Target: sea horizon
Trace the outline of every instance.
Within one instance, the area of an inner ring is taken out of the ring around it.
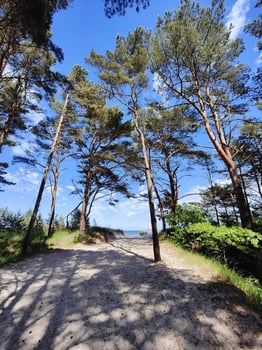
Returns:
[[[140,233],[141,232],[146,232],[150,233],[150,230],[145,230],[141,229],[143,230],[123,230],[123,231],[125,235],[130,237],[131,236],[141,236],[139,235]]]

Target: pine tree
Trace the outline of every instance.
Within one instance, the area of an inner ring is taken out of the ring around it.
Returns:
[[[114,98],[126,108],[128,113],[132,115],[132,120],[140,142],[141,151],[143,156],[144,168],[144,172],[147,185],[147,191],[153,239],[153,248],[155,261],[161,260],[154,200],[154,188],[152,179],[153,177],[145,136],[141,122],[140,114],[141,104],[145,103],[143,97],[148,86],[148,80],[147,71],[149,58],[148,53],[149,34],[141,28],[137,28],[134,32],[129,34],[127,38],[118,36],[116,40],[116,47],[114,51],[107,51],[106,55],[101,55],[92,51],[90,57],[86,60],[98,69],[100,73],[101,84],[110,97]]]
[[[79,66],[75,66],[71,76],[74,80],[74,92],[72,95],[73,102],[72,107],[77,118],[78,133],[75,138],[76,152],[76,157],[80,179],[76,186],[75,193],[81,194],[82,206],[80,221],[80,233],[84,235],[86,228],[86,223],[89,217],[94,202],[98,197],[107,196],[111,193],[120,192],[129,196],[128,187],[127,174],[125,170],[125,166],[122,164],[123,150],[127,145],[126,139],[129,135],[130,131],[130,122],[122,122],[123,114],[117,107],[107,107],[105,95],[101,88],[97,85],[87,80],[86,75],[87,72]]]
[[[243,227],[252,229],[252,216],[242,188],[241,180],[237,170],[237,166],[234,162],[231,145],[232,130],[238,126],[239,122],[234,122],[234,118],[241,118],[246,111],[246,104],[242,101],[248,94],[247,82],[249,69],[242,64],[235,61],[244,49],[241,39],[230,40],[230,31],[224,25],[224,8],[222,0],[213,0],[211,8],[205,8],[189,0],[183,0],[180,8],[175,13],[168,12],[163,19],[158,20],[156,33],[153,40],[152,59],[152,69],[161,81],[160,88],[163,93],[176,103],[188,105],[199,118],[211,143],[226,167],[232,183]]]

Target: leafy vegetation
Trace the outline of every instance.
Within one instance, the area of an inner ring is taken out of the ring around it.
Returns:
[[[109,228],[94,226],[91,228],[88,221],[85,234],[81,234],[78,229],[80,217],[80,212],[76,210],[70,223],[71,227],[70,229],[65,229],[57,227],[52,236],[48,236],[48,232],[40,215],[37,217],[34,228],[29,248],[27,254],[32,254],[42,252],[46,252],[51,249],[60,248],[68,248],[73,247],[74,244],[82,242],[83,243],[93,243],[97,241],[107,241],[115,237],[115,235],[124,235],[123,230],[116,230]],[[26,233],[27,228],[33,211],[30,210],[23,214],[17,213],[13,213],[7,208],[1,208],[0,213],[0,264],[15,261],[22,258],[22,247]]]
[[[227,226],[215,226],[207,220],[205,213],[201,208],[190,205],[185,205],[178,208],[177,216],[170,216],[169,220],[171,227],[168,237],[172,242],[190,251],[199,253],[216,260],[222,264],[227,272],[227,266],[236,269],[239,273],[249,277],[249,283],[253,278],[258,284],[262,282],[261,266],[262,258],[261,254],[262,244],[262,234],[258,232],[253,231],[237,226],[225,227]]]

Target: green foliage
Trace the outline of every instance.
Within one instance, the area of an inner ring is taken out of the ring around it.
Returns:
[[[209,222],[189,224],[185,229],[177,231],[168,238],[173,242],[191,251],[197,252],[213,258],[227,265],[242,271],[246,274],[260,278],[261,274],[253,270],[252,266],[257,269],[257,267],[261,258],[262,238],[261,234],[238,226],[228,227],[223,226],[219,227],[214,226]]]
[[[11,261],[15,261],[18,257],[20,255],[21,241],[23,237],[23,234],[9,231],[9,232],[0,230],[0,263],[5,263]]]
[[[224,281],[228,283],[230,283],[245,293],[246,296],[254,303],[258,305],[262,305],[262,287],[258,280],[258,279],[255,278],[251,276],[247,277],[242,276],[234,270],[223,264],[217,263],[219,262],[212,262],[219,272],[220,278]]]
[[[25,224],[23,218],[20,213],[14,213],[10,211],[7,207],[0,209],[0,229],[1,231],[18,232],[22,232],[26,229]]]
[[[106,241],[107,241],[111,238],[114,238],[116,233],[124,236],[124,232],[122,230],[118,229],[113,229],[105,227],[95,226],[91,226],[93,227],[89,227],[87,231],[87,236],[95,238],[96,237],[103,236],[105,240]]]
[[[185,204],[181,205],[178,205],[176,209],[176,214],[170,214],[168,218],[169,223],[175,231],[177,231],[185,229],[189,224],[206,221],[206,213],[203,208],[197,205]]]
[[[238,226],[228,227],[223,226],[219,227],[213,226],[208,222],[203,223],[197,223],[188,225],[186,232],[187,238],[191,238],[187,240],[188,248],[198,250],[210,256],[228,256],[232,249],[251,256],[257,256],[262,246],[262,235],[258,233]]]
[[[71,217],[70,224],[70,228],[71,230],[75,230],[79,229],[81,213],[82,212],[78,209],[74,211]]]
[[[74,236],[73,243],[75,244],[79,243],[83,243],[86,237],[84,237],[84,235],[79,233],[78,234]]]
[[[66,9],[69,4],[72,0],[36,0],[32,1],[24,0],[9,0],[7,1],[2,1],[0,6],[1,14],[5,14],[5,16],[2,15],[1,22],[3,22],[2,27],[7,32],[16,30],[15,34],[27,38],[31,38],[38,46],[47,44],[50,40],[50,31],[54,14],[61,9]]]
[[[44,237],[44,221],[41,215],[39,214],[36,219],[34,226],[33,234],[33,238],[36,238],[41,240],[42,242],[45,238]],[[25,230],[26,230],[30,222],[32,214],[32,210],[30,209],[24,213],[21,217]]]
[[[182,205],[178,205],[176,210],[176,214],[170,214],[168,217],[168,222],[171,226],[171,231],[169,234],[172,241],[177,244],[183,247],[192,249],[190,245],[194,246],[195,241],[193,237],[187,232],[187,228],[189,224],[192,224],[206,221],[206,216],[205,212],[203,208],[199,206],[187,204]]]
[[[262,234],[262,218],[255,218],[253,222],[253,230],[256,232],[260,232],[258,233]]]
[[[104,1],[104,5],[105,15],[109,18],[110,18],[117,14],[120,15],[125,15],[127,7],[134,7],[134,5],[138,13],[141,8],[146,9],[149,5],[150,1],[148,0],[106,0]]]
[[[20,254],[21,250],[22,242],[32,214],[32,210],[29,210],[22,215],[19,213],[15,213],[11,212],[8,208],[1,208],[0,211],[0,263],[16,260]],[[44,223],[41,215],[38,215],[34,228],[33,234],[31,240],[31,245],[28,253],[40,252],[38,251],[46,250],[46,239],[44,229]]]

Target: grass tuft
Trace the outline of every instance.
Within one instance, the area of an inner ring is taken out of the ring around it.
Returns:
[[[176,254],[181,257],[185,257],[187,261],[193,264],[198,264],[203,266],[207,271],[211,270],[218,280],[222,282],[231,284],[243,292],[252,303],[258,305],[262,306],[262,286],[259,282],[259,280],[253,277],[244,277],[239,273],[233,269],[217,261],[207,257],[194,252],[191,252],[175,245],[172,241],[168,240],[169,244],[173,246],[176,251]]]

